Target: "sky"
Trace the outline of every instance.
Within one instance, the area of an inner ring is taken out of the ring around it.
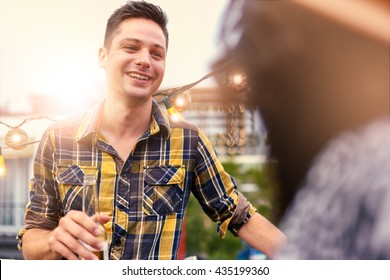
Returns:
[[[114,10],[124,4],[125,0],[0,0],[0,107],[16,113],[27,112],[31,109],[29,96],[43,96],[54,97],[67,103],[74,97],[80,100],[101,94],[104,87],[104,70],[99,67],[97,60],[98,49],[102,45],[106,22],[108,18]],[[218,56],[218,35],[222,14],[227,4],[228,0],[149,0],[164,9],[169,17],[168,27],[170,38],[165,76],[161,88],[181,86],[196,81],[210,71],[210,65]],[[213,85],[213,80],[205,80],[201,85]]]

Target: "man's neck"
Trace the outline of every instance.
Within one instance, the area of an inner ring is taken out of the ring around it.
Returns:
[[[135,134],[143,133],[147,130],[150,125],[151,117],[152,101],[151,99],[146,102],[133,106],[108,99],[107,99],[104,105],[100,128],[101,129],[117,136],[120,137],[126,136],[126,134],[134,135]]]
[[[147,131],[150,126],[151,119],[152,99],[149,101],[137,106],[128,106],[117,101],[112,103],[111,100],[107,99],[104,105],[101,119],[99,127],[99,131],[113,148],[117,151],[122,160],[126,160],[140,137]]]

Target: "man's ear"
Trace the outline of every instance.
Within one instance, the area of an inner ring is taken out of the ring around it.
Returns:
[[[100,67],[105,68],[106,66],[106,62],[108,53],[106,48],[102,47],[99,49],[98,58]]]

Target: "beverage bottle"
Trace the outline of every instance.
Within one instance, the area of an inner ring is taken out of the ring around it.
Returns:
[[[82,211],[89,216],[94,218],[97,226],[100,231],[100,235],[97,237],[103,242],[103,247],[101,251],[98,250],[82,242],[85,247],[92,252],[101,260],[108,260],[108,246],[107,235],[106,230],[103,225],[100,221],[100,211],[99,198],[96,180],[96,176],[92,175],[85,175],[83,182],[83,188]]]

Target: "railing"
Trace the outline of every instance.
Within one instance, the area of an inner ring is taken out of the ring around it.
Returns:
[[[16,235],[23,225],[23,222],[26,204],[18,202],[19,203],[11,202],[0,202],[0,235]]]

